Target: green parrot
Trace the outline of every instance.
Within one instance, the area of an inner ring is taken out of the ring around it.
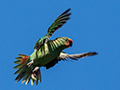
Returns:
[[[20,81],[22,78],[22,83],[26,82],[24,83],[27,85],[31,79],[31,85],[35,84],[34,83],[38,84],[38,81],[41,82],[41,78],[40,67],[46,67],[46,69],[48,69],[52,67],[57,63],[62,60],[64,61],[68,59],[69,58],[73,60],[79,60],[77,59],[89,56],[92,56],[98,54],[95,52],[90,52],[78,54],[68,54],[62,51],[65,49],[72,46],[73,40],[67,37],[61,37],[57,38],[54,40],[49,40],[49,39],[55,31],[63,25],[70,17],[69,17],[71,13],[67,13],[71,10],[69,9],[68,9],[59,16],[53,23],[50,27],[49,26],[48,32],[43,38],[39,39],[35,45],[34,50],[34,51],[30,56],[22,54],[19,54],[19,57],[15,58],[18,60],[13,63],[18,64],[18,65],[13,68],[15,69],[19,69],[13,74],[18,74],[16,78],[15,77],[16,82]]]

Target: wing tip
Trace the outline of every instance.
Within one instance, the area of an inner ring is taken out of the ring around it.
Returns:
[[[70,8],[69,8],[65,11],[70,11],[72,9]]]
[[[99,53],[95,52],[89,52],[93,55],[97,55]]]

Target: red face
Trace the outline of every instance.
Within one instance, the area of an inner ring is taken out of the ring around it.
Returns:
[[[68,47],[72,46],[72,42],[73,43],[72,39],[67,39],[65,45]]]

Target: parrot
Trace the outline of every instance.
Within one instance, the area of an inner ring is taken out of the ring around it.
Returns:
[[[30,55],[19,54],[19,57],[16,57],[16,61],[13,62],[16,64],[18,64],[13,68],[18,70],[14,73],[15,75],[18,74],[16,78],[15,77],[16,82],[20,81],[22,78],[22,83],[26,83],[24,84],[27,85],[31,79],[31,85],[35,84],[38,85],[38,82],[41,82],[41,73],[40,68],[42,67],[46,67],[44,68],[48,69],[56,65],[59,61],[64,60],[62,61],[67,61],[68,59],[75,60],[79,60],[81,58],[96,55],[99,53],[95,52],[90,52],[74,54],[69,54],[62,51],[67,48],[72,47],[73,41],[71,38],[67,37],[59,37],[53,40],[49,40],[53,33],[62,26],[66,23],[66,21],[70,19],[70,17],[71,13],[67,13],[70,11],[70,8],[69,8],[58,17],[52,24],[48,29],[48,31],[46,35],[38,40],[35,45],[34,48],[34,52]]]

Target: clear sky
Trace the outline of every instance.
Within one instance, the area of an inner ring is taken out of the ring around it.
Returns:
[[[58,90],[120,90],[120,54],[119,56],[120,50],[120,0],[63,0],[0,0],[0,40],[1,44],[0,45],[1,49],[0,58],[1,56],[0,65],[0,81],[1,79],[0,86],[0,90]],[[42,82],[37,85],[31,86],[30,83],[27,85],[21,84],[21,81],[17,83],[14,80],[16,76],[12,74],[16,71],[12,68],[16,65],[13,63],[18,54],[23,54],[30,55],[33,51],[34,46],[36,41],[47,33],[48,28],[57,17],[64,11],[69,8],[71,8],[71,14],[72,12],[71,18],[64,26],[54,33],[52,40],[58,37],[64,36],[69,37],[73,39],[73,46],[63,51],[70,53],[80,53],[84,52],[95,51],[99,53],[98,55],[84,58],[74,62],[66,62],[62,61],[53,67],[47,70],[43,67],[41,69],[42,78]]]

